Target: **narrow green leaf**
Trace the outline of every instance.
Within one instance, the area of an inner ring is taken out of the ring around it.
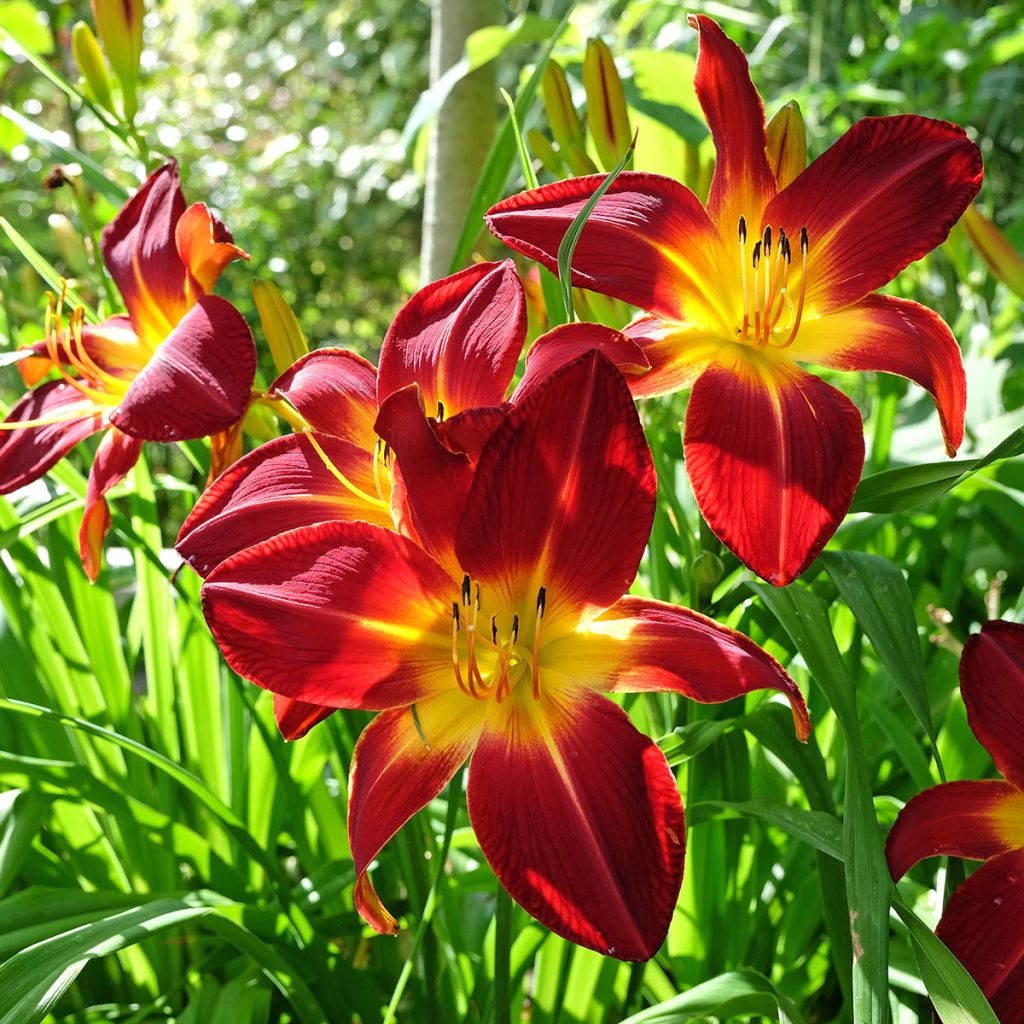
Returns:
[[[17,875],[34,839],[38,835],[50,801],[41,794],[30,790],[9,790],[0,794],[0,897],[6,892]]]
[[[6,218],[0,216],[0,228],[27,262],[58,296],[63,289],[67,300],[74,306],[82,306],[85,310],[88,318],[95,322],[97,318],[94,308],[85,301],[77,290],[69,286],[53,265],[41,255],[21,233],[14,228]]]

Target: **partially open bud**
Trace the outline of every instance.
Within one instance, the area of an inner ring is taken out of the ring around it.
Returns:
[[[85,82],[87,95],[96,103],[110,112],[115,111],[108,70],[98,41],[87,23],[80,21],[72,29],[72,54]]]
[[[786,187],[805,169],[807,157],[805,128],[800,107],[796,101],[792,101],[784,106],[771,118],[766,127],[767,143],[766,148],[768,161],[780,190]]]
[[[255,279],[252,285],[253,294],[263,329],[277,373],[281,374],[290,367],[296,360],[309,351],[307,342],[296,318],[277,286],[270,281]]]
[[[1024,259],[1020,256],[1000,229],[972,204],[963,215],[962,223],[972,244],[994,275],[1017,295],[1024,298]]]
[[[89,271],[89,263],[88,256],[83,239],[66,216],[59,213],[53,213],[48,216],[48,225],[63,259],[74,276],[85,276]]]
[[[588,40],[583,67],[583,81],[587,96],[587,116],[589,131],[603,169],[609,171],[615,167],[631,144],[633,134],[630,126],[624,91],[610,49],[601,39]]]
[[[126,119],[132,122],[137,111],[137,87],[142,46],[142,35],[144,11],[144,0],[91,0],[98,35],[108,60],[121,85],[123,110]]]
[[[550,139],[542,132],[537,129],[529,129],[526,133],[526,141],[530,150],[541,162],[546,171],[558,179],[566,177],[565,166],[559,154],[554,148]]]
[[[541,79],[543,97],[549,124],[553,138],[564,155],[573,146],[582,147],[584,140],[583,126],[576,112],[567,80],[563,70],[555,61],[551,60],[546,66]]]

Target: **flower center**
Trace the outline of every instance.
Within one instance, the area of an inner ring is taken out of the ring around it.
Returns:
[[[540,586],[533,620],[532,643],[526,643],[520,614],[514,611],[504,631],[495,614],[489,615],[481,609],[481,586],[467,574],[463,578],[459,600],[452,601],[452,662],[455,681],[462,692],[478,700],[486,700],[493,697],[498,704],[511,694],[513,687],[527,675],[527,665],[532,681],[532,693],[535,700],[540,698],[540,669],[539,660],[542,622],[546,604],[546,587]]]
[[[742,327],[736,329],[742,342],[762,348],[772,345],[779,348],[789,347],[796,338],[804,311],[809,243],[807,227],[800,228],[800,247],[799,290],[795,303],[790,293],[790,276],[792,260],[791,242],[784,229],[779,228],[777,240],[773,240],[773,231],[770,225],[765,228],[762,238],[757,240],[748,254],[746,220],[741,215],[738,226],[739,248],[743,313]]]

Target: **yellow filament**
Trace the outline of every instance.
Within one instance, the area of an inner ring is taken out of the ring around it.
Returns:
[[[786,341],[778,346],[782,348],[788,347],[795,341],[801,322],[805,299],[807,272],[807,246],[801,243],[801,259],[802,263],[800,289],[795,318],[789,335]]]
[[[303,436],[307,438],[327,469],[338,481],[343,487],[362,501],[373,506],[383,509],[387,509],[387,503],[378,498],[371,496],[347,479],[333,463],[317,441],[314,434],[306,431]]]
[[[742,337],[745,339],[748,335],[750,318],[749,315],[749,303],[747,273],[746,256],[746,236],[744,231],[740,236],[740,255],[741,277],[741,285],[743,297],[743,314]]]
[[[0,431],[21,429],[51,425],[83,418],[94,413],[99,413],[100,409],[91,409],[93,410],[56,413],[50,416],[27,420],[0,422]]]
[[[452,648],[453,668],[457,684],[460,690],[465,694],[470,695],[470,691],[466,686],[462,676],[458,651],[458,643],[459,621],[457,615],[457,606],[453,615],[452,638]]]
[[[540,639],[542,613],[539,609],[535,625],[532,658],[532,671],[533,693],[534,699],[539,699],[540,695],[540,680],[539,661]]]
[[[69,327],[69,347],[68,354],[71,365],[85,377],[90,378],[98,382],[105,382],[112,386],[114,390],[121,391],[127,390],[127,383],[123,380],[103,369],[94,361],[85,348],[82,336],[82,323],[84,316],[84,311],[80,307],[73,313]]]

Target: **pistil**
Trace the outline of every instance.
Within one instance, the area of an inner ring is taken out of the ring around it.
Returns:
[[[742,337],[747,339],[749,328],[749,303],[747,275],[746,246],[747,230],[745,219],[742,215],[739,219],[738,229],[740,246],[741,285],[743,298],[743,312]]]
[[[807,262],[809,243],[807,228],[803,227],[801,231],[801,273],[800,290],[795,318],[789,335],[786,341],[778,347],[782,348],[789,347],[794,341],[798,333],[804,308],[807,274]]]

